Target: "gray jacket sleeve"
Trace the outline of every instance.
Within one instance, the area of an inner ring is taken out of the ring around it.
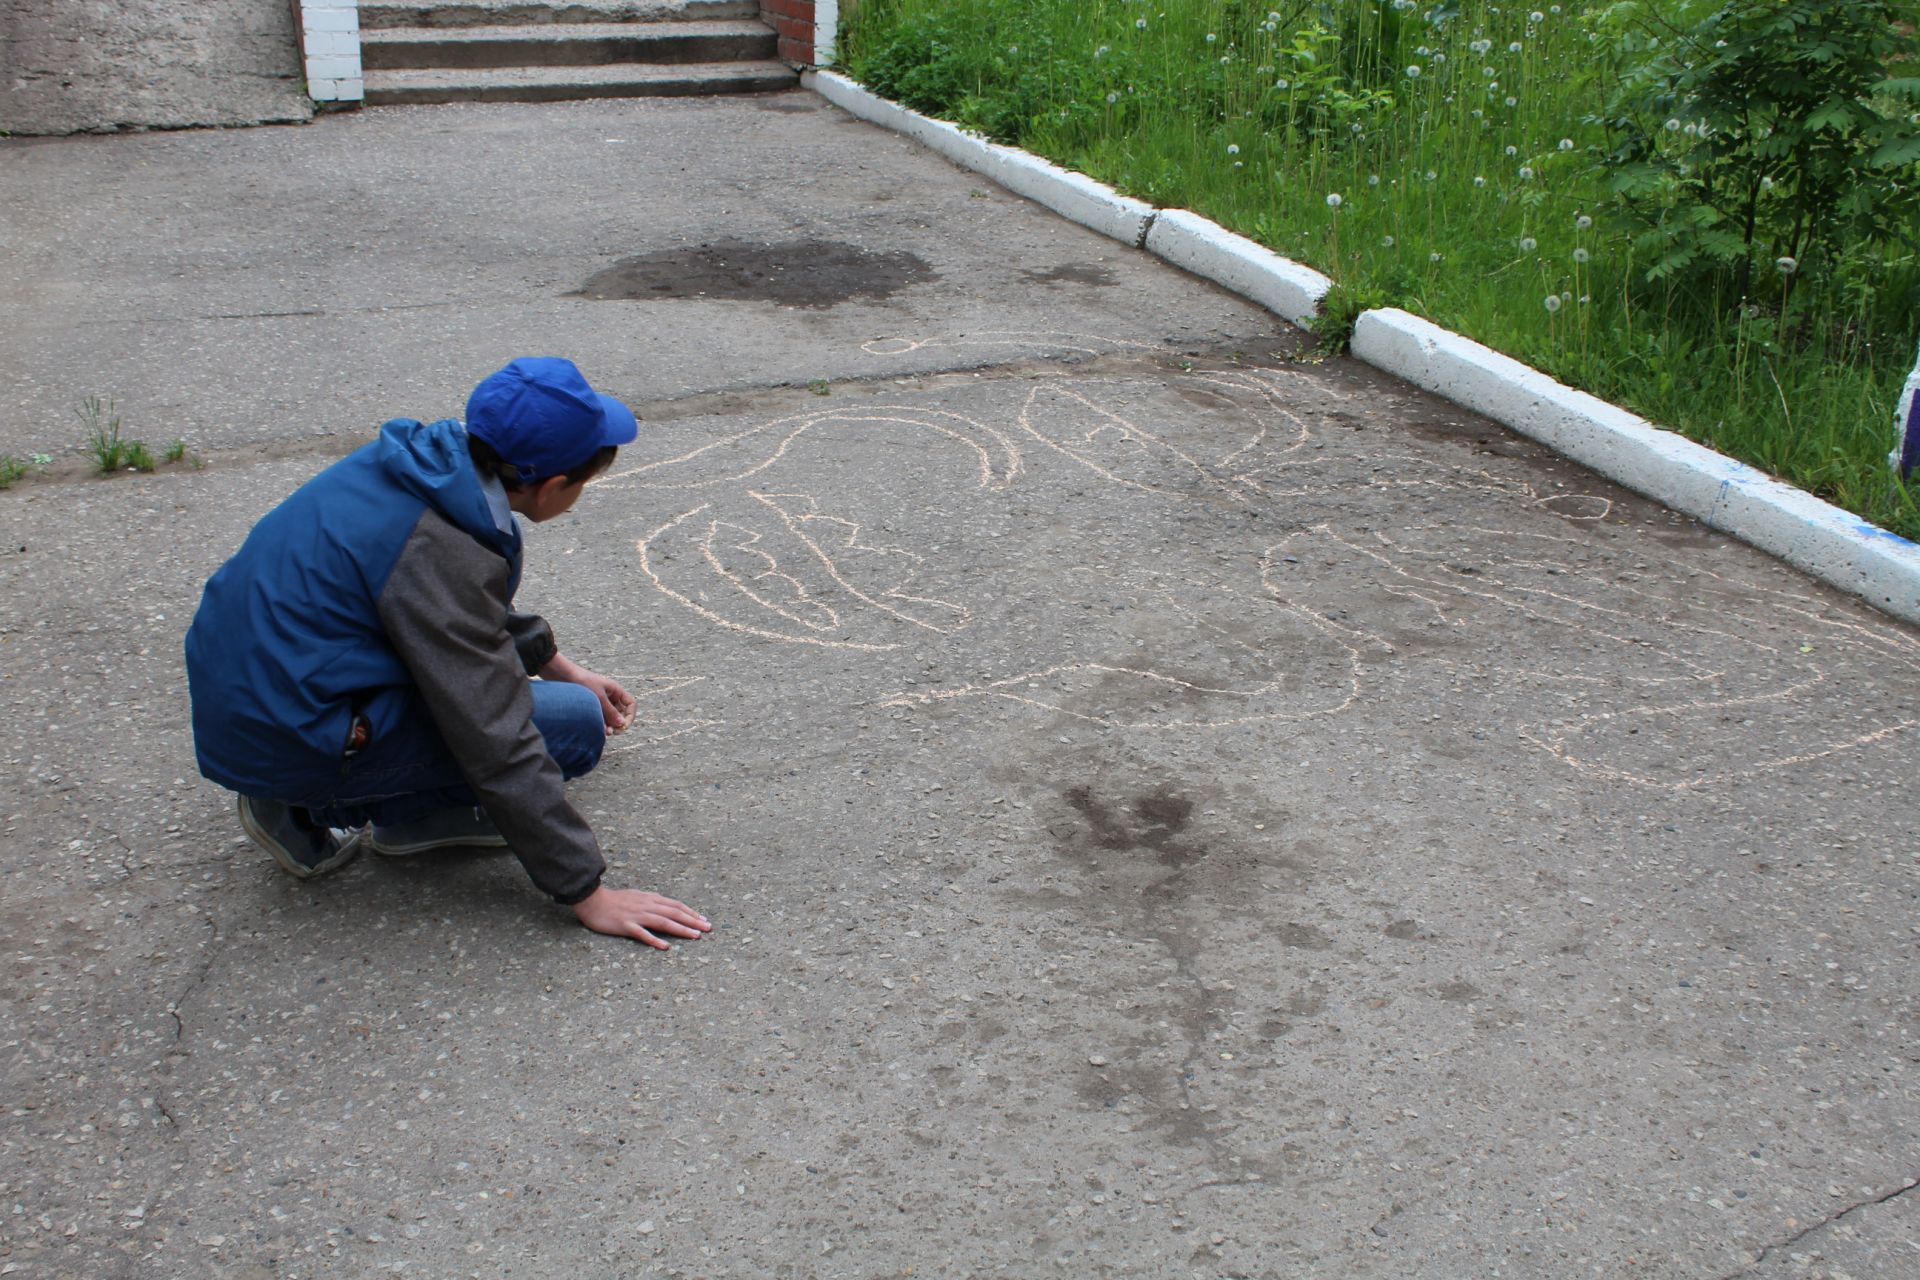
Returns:
[[[563,777],[532,721],[533,703],[524,656],[507,611],[508,562],[429,510],[412,531],[378,601],[378,612],[386,634],[408,669],[442,737],[470,785],[538,888],[565,905],[580,901],[598,886],[605,865],[592,829],[565,797]],[[549,650],[540,665],[551,659],[551,635],[539,624]]]

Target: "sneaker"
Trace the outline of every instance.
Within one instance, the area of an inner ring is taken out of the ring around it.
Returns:
[[[386,856],[405,856],[447,847],[505,848],[509,843],[482,809],[470,805],[437,811],[410,822],[374,826],[370,843],[376,853]]]
[[[356,857],[361,845],[361,832],[336,831],[314,825],[304,812],[282,802],[242,796],[238,800],[239,817],[249,838],[272,855],[284,871],[299,879],[311,879],[332,871]]]

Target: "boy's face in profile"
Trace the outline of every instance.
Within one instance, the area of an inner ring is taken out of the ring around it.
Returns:
[[[563,475],[550,477],[529,489],[509,492],[509,506],[531,522],[538,523],[550,520],[568,512],[579,499],[590,478],[571,482]]]

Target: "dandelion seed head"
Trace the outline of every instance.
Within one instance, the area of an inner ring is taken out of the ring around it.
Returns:
[[[1425,179],[1429,182],[1437,181],[1437,173],[1433,170],[1427,170],[1425,173]]]
[[[1580,305],[1585,306],[1590,304],[1591,299],[1590,295],[1586,295],[1582,294],[1577,300]]]
[[[1338,209],[1343,203],[1342,197],[1338,192],[1327,194],[1326,201],[1328,207]]]
[[[1518,170],[1518,175],[1522,181],[1531,181],[1535,176],[1535,171],[1529,166],[1523,166]]]
[[[1574,150],[1575,145],[1572,139],[1568,138],[1562,138],[1558,145],[1558,149],[1564,152]]]
[[[1102,45],[1096,48],[1094,56],[1097,58],[1104,58],[1110,51],[1110,46]]]
[[[1509,44],[1508,48],[1508,52],[1517,54],[1523,51],[1523,44],[1519,41],[1514,41]]]
[[[1423,45],[1416,48],[1416,55],[1423,58],[1430,56],[1431,51],[1428,46]]]
[[[1575,226],[1577,231],[1585,231],[1590,229],[1593,225],[1593,220],[1590,216],[1582,214],[1575,218]]]
[[[1574,262],[1578,264],[1586,264],[1590,259],[1590,251],[1583,247],[1574,249],[1572,256]]]
[[[1210,44],[1217,42],[1217,34],[1209,32],[1205,37],[1206,42]]]
[[[1545,309],[1551,314],[1557,312],[1563,305],[1562,300],[1558,294],[1552,294],[1547,296],[1544,300]]]
[[[1473,179],[1473,185],[1477,188],[1485,188],[1487,180],[1482,176],[1475,176]]]
[[[1136,29],[1145,30],[1148,24],[1146,19],[1143,17],[1136,19],[1135,23]]]
[[[1395,243],[1395,237],[1391,235],[1387,235],[1383,237],[1382,243],[1383,247],[1390,248],[1394,247]]]
[[[1227,155],[1238,155],[1240,151],[1238,144],[1233,144],[1229,143],[1226,148]]]
[[[1444,52],[1435,52],[1431,58],[1434,65],[1443,65],[1448,61],[1447,56]]]
[[[1420,65],[1416,64],[1412,64],[1406,67],[1405,72],[1406,77],[1410,79],[1418,79],[1422,73],[1422,69]]]
[[[1275,89],[1284,91],[1290,88],[1290,81],[1284,77],[1276,80],[1274,85]]]
[[[1510,108],[1517,106],[1517,99],[1513,96],[1509,95],[1504,100],[1504,105]]]
[[[1380,180],[1378,174],[1373,174],[1368,176],[1368,185],[1371,187],[1378,187]]]
[[[1439,251],[1430,252],[1429,259],[1430,263],[1438,264],[1443,261],[1443,256]]]
[[[1532,237],[1524,237],[1518,242],[1521,253],[1533,253],[1537,248],[1537,240]]]
[[[1111,105],[1117,103],[1119,99],[1119,95],[1117,91],[1110,91],[1106,96],[1107,103]]]
[[[1665,123],[1665,129],[1670,132],[1679,132],[1682,126],[1680,121],[1676,118],[1669,118]]]
[[[1774,180],[1769,176],[1762,176],[1760,183],[1760,187],[1762,191],[1770,191],[1774,189]],[[1915,121],[1920,123],[1920,120]]]
[[[1518,147],[1510,144],[1505,147],[1505,155],[1510,158],[1516,157],[1518,153]]]
[[[1790,256],[1784,256],[1776,260],[1776,268],[1784,275],[1790,275],[1797,271],[1798,264],[1796,259]]]
[[[1533,23],[1538,24],[1544,22],[1546,15],[1540,11],[1536,10],[1529,14],[1529,20]]]

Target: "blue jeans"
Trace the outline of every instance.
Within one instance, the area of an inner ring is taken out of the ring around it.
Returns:
[[[415,721],[400,732],[391,733],[346,760],[342,778],[327,792],[293,800],[326,827],[356,828],[370,822],[383,827],[409,822],[444,809],[478,806],[479,802],[435,727],[429,722]],[[597,696],[586,687],[561,681],[532,680],[533,722],[566,780],[590,772],[599,762],[606,740],[605,722]]]

